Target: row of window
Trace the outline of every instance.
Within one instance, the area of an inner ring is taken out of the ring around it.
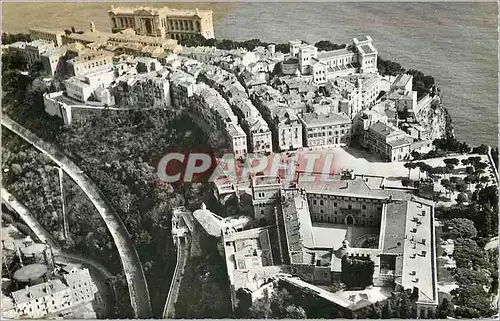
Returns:
[[[341,135],[348,134],[349,132],[349,130],[339,130],[341,131],[337,131],[331,132],[333,131],[328,131],[328,136],[336,135],[334,136]],[[321,133],[309,133],[307,136],[308,138],[323,137],[327,136],[327,133],[325,132]]]
[[[321,194],[311,194],[310,193],[311,199],[312,197],[314,202],[314,198],[319,199],[326,199],[330,200],[332,199],[350,201],[355,201],[369,203],[383,203],[383,200],[367,198],[350,197],[346,196],[336,196]]]
[[[319,215],[315,215],[314,217],[315,221],[331,223],[336,224],[344,224],[344,220],[341,219],[343,218]],[[373,225],[377,223],[377,221],[371,219],[367,220],[363,219],[358,222],[356,222],[357,224],[365,226],[368,225]]]

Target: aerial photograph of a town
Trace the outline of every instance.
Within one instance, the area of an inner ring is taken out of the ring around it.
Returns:
[[[1,181],[2,319],[431,319],[499,319],[498,246],[498,206],[498,1],[457,2],[235,2],[9,2],[2,2],[1,71]]]

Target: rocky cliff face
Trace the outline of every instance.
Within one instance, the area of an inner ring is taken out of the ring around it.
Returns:
[[[443,105],[441,94],[437,94],[433,97],[427,96],[421,99],[418,104],[420,105],[418,110],[417,117],[419,124],[428,130],[430,141],[439,138],[443,138],[450,134],[453,135],[453,130],[451,124],[451,119],[446,109]]]

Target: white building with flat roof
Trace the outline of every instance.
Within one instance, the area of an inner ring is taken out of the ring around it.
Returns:
[[[377,56],[378,52],[372,43],[372,39],[369,35],[368,37],[354,38],[351,45],[346,45],[341,49],[329,51],[319,51],[314,45],[304,44],[300,41],[290,41],[290,56],[298,59],[299,69],[302,75],[312,75],[314,83],[321,84],[340,76],[345,76],[356,73],[377,73]]]
[[[78,76],[74,76],[68,79],[63,83],[65,83],[66,91],[68,96],[81,102],[85,102],[91,99],[91,97],[95,90],[100,87],[103,88],[108,88],[110,84],[114,81],[114,77],[115,75],[114,70],[102,70],[87,74]]]
[[[337,147],[350,145],[352,132],[352,121],[348,116],[342,113],[319,114],[317,113],[305,113],[298,116],[303,126],[303,135],[305,142],[305,147]]]

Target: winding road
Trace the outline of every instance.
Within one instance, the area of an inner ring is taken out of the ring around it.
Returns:
[[[75,164],[56,147],[49,143],[42,140],[22,126],[3,114],[1,121],[1,125],[13,132],[31,144],[37,149],[53,160],[67,175],[71,177],[87,196],[94,205],[104,221],[112,236],[119,253],[122,265],[128,284],[131,303],[134,313],[134,318],[150,318],[152,314],[150,299],[145,276],[138,254],[127,230],[122,220],[110,204],[103,193],[91,179],[83,173],[81,169]]]

